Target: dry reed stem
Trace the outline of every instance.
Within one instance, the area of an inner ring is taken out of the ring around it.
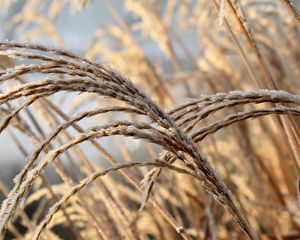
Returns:
[[[68,193],[63,196],[60,201],[59,201],[50,209],[48,214],[47,215],[42,221],[38,227],[34,236],[33,239],[39,239],[40,235],[42,232],[47,226],[51,220],[53,216],[61,207],[68,199],[75,195],[79,191],[98,178],[107,174],[114,171],[118,171],[120,169],[136,167],[151,166],[158,166],[170,169],[180,173],[191,175],[197,178],[197,176],[188,171],[185,170],[181,168],[176,167],[165,162],[160,161],[156,160],[158,161],[146,162],[138,162],[124,163],[116,164],[116,165],[106,169],[98,171],[92,174],[83,180],[82,179],[81,183],[75,186],[71,189],[70,189]]]
[[[248,43],[255,54],[259,63],[259,67],[260,67],[265,78],[265,82],[261,84],[263,87],[267,87],[271,89],[278,89],[277,83],[275,82],[273,77],[264,57],[258,47],[258,45],[253,33],[249,25],[248,20],[244,13],[241,5],[236,2],[232,2],[231,0],[227,0],[231,10],[241,29],[246,38]],[[291,150],[293,155],[296,162],[298,164],[298,168],[300,168],[300,160],[298,155],[299,139],[299,135],[298,131],[293,131],[293,129],[298,129],[294,122],[289,118],[282,118],[278,117],[276,119],[278,127],[283,135],[285,140],[287,141],[287,144]]]
[[[197,142],[201,141],[203,139],[208,135],[214,133],[219,130],[233,123],[244,120],[249,118],[253,118],[267,115],[272,114],[285,114],[299,116],[299,110],[294,108],[282,107],[276,107],[278,108],[258,109],[253,109],[248,111],[236,113],[236,114],[229,115],[225,118],[216,122],[193,133],[192,138]]]
[[[269,90],[260,90],[256,92],[247,92],[235,91],[227,93],[220,93],[213,95],[204,95],[198,99],[192,99],[185,103],[175,107],[171,110],[169,112],[176,121],[179,126],[187,125],[184,130],[187,134],[192,131],[196,124],[211,114],[224,108],[244,104],[254,103],[257,104],[266,102],[275,103],[277,102],[284,103],[300,104],[300,99],[298,95],[294,95],[283,91]],[[143,199],[142,204],[149,194],[154,183],[159,174],[159,170],[154,173],[155,169],[147,173],[144,184],[147,186],[145,190],[146,194]],[[253,112],[253,115],[261,116],[270,114],[262,110],[251,110],[250,112],[240,113],[237,115],[228,116],[229,119],[244,115],[241,120],[247,119]],[[195,135],[196,135],[212,126],[216,127],[217,123],[213,123],[211,126],[201,129],[192,136],[195,141],[198,142],[214,131],[205,134],[201,137],[196,138]],[[286,109],[271,109],[270,113],[285,114],[280,112]],[[161,158],[168,162],[168,155],[165,155]],[[190,114],[187,118],[182,119],[186,114]],[[229,125],[225,124],[220,129]],[[290,114],[287,109],[287,114]]]
[[[299,13],[293,3],[289,0],[284,0],[282,1],[286,4],[285,5],[289,11],[290,13],[294,18],[299,25],[300,25],[300,17]]]

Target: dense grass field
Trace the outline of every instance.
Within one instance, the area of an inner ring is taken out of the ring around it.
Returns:
[[[0,164],[4,172],[9,169],[11,156],[5,146],[9,146],[13,152],[18,152],[20,167],[15,175],[4,179],[4,174],[0,176],[0,193],[3,200],[0,211],[0,239],[75,239],[79,240],[94,239],[240,239],[285,240],[300,239],[300,118],[300,19],[298,1],[280,0],[126,0],[122,1],[58,0],[47,1],[35,0],[16,1],[0,0],[0,9],[2,22],[0,46],[0,134],[4,141],[0,146]],[[105,13],[105,22],[97,24],[102,15],[97,13],[97,6]],[[84,25],[88,19],[94,23]],[[75,35],[69,34],[72,27]]]

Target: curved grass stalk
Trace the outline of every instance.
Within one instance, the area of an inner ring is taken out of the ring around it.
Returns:
[[[104,170],[97,171],[81,181],[81,183],[75,186],[71,189],[50,209],[47,215],[41,222],[37,228],[33,238],[34,240],[38,240],[43,230],[45,230],[47,226],[50,222],[54,215],[62,206],[65,203],[73,196],[75,195],[81,190],[94,181],[98,178],[106,175],[109,173],[120,170],[120,169],[136,167],[153,166],[157,166],[175,171],[175,172],[190,175],[197,178],[197,176],[190,172],[184,169],[176,167],[172,165],[165,162],[160,161],[156,161],[144,162],[135,162],[115,164],[116,165]]]
[[[112,83],[117,86],[115,90],[104,90],[100,87],[96,86],[100,95],[109,96],[119,100],[124,101],[142,111],[147,112],[147,116],[163,128],[167,130],[157,138],[154,135],[160,131],[150,129],[156,133],[151,135],[151,134],[135,129],[138,132],[126,132],[128,126],[120,129],[116,127],[115,131],[109,133],[114,134],[120,133],[125,135],[132,134],[139,134],[138,138],[145,138],[156,143],[173,152],[183,158],[183,153],[189,155],[192,159],[193,163],[197,166],[199,173],[204,180],[208,190],[214,193],[233,215],[244,231],[248,234],[251,239],[256,239],[254,232],[233,202],[232,196],[226,186],[217,176],[207,160],[200,155],[195,144],[176,124],[169,115],[162,110],[149,98],[145,94],[139,90],[129,81],[125,79],[119,74],[109,69],[88,64],[84,61],[79,64],[75,64],[77,57],[71,60],[66,59],[56,62],[62,67],[57,71],[54,69],[43,69],[48,73],[52,73],[57,74],[70,72],[69,65],[78,67],[81,76],[92,77],[93,83],[97,84],[97,81],[107,83],[108,87]],[[9,216],[2,219],[2,236],[8,222],[17,206],[21,196],[17,194],[16,201],[10,201],[9,205],[14,202],[13,207],[5,208],[6,203],[2,207],[2,215]],[[44,57],[46,48],[41,50],[37,47],[31,47],[37,49],[34,54],[21,54],[23,57],[31,59],[33,58],[42,62],[48,61],[49,58]],[[0,45],[5,47],[4,51],[8,51],[6,55],[9,55],[9,51],[20,48],[20,45],[6,44]],[[17,73],[14,74],[14,68],[10,70],[13,74],[6,76],[2,80],[25,74],[16,68]],[[32,184],[35,178],[32,175],[32,171],[27,174],[29,176],[28,187]],[[77,88],[87,91],[91,91],[90,88],[86,89],[83,83],[82,88],[78,86],[69,91],[76,91]],[[43,166],[40,171],[48,164],[45,160],[46,165],[39,165],[36,170]],[[35,71],[39,71],[39,64],[35,64]],[[169,137],[176,139],[175,145]],[[27,44],[23,49],[30,51]],[[13,51],[14,56],[19,55]],[[70,74],[74,74],[73,68]],[[125,93],[117,90],[125,90]],[[135,127],[142,127],[135,124]],[[80,70],[84,69],[83,74]],[[27,68],[26,71],[32,71]],[[59,87],[55,90],[59,91]],[[8,215],[4,213],[8,211]],[[166,146],[167,143],[171,145]]]
[[[291,94],[284,91],[270,90],[260,90],[254,92],[234,91],[226,93],[220,93],[212,95],[204,95],[197,99],[191,99],[186,103],[176,106],[171,110],[169,112],[176,121],[179,126],[187,125],[184,130],[186,134],[190,133],[197,123],[215,112],[225,108],[243,104],[248,104],[252,103],[256,104],[268,102],[269,103],[290,103],[299,105],[300,101],[300,97],[297,95]],[[160,169],[155,168],[149,172],[144,179],[143,185],[146,186],[141,208],[145,205],[145,201],[147,200],[155,182],[160,173]],[[166,154],[162,156],[163,161],[167,161],[170,157]],[[193,134],[192,137],[196,142],[200,142],[206,135],[203,138],[199,137],[199,140],[195,140]],[[175,159],[173,158],[169,161],[173,162]],[[259,116],[264,116],[262,112]],[[188,117],[184,118],[183,117],[188,114]],[[210,126],[214,126],[213,122]],[[199,130],[200,133],[203,130]]]
[[[253,118],[272,114],[284,115],[282,114],[289,115],[300,116],[300,111],[299,109],[284,107],[279,107],[275,108],[259,109],[254,109],[229,115],[223,119],[213,123],[210,125],[206,127],[202,128],[193,134],[192,137],[196,142],[199,142],[204,139],[207,135],[215,133],[217,131],[234,123],[245,120],[249,118]]]

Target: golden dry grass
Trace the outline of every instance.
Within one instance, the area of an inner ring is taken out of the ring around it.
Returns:
[[[23,168],[14,180],[14,186],[10,190],[0,181],[0,190],[5,198],[0,209],[0,239],[37,239],[117,239],[300,239],[299,210],[300,134],[299,130],[300,100],[299,90],[300,26],[298,10],[292,1],[226,0],[176,1],[125,0],[123,4],[134,20],[131,25],[126,22],[111,1],[103,0],[102,4],[115,20],[115,24],[96,29],[84,57],[63,49],[65,44],[55,24],[64,9],[70,8],[75,14],[84,11],[95,3],[87,0],[54,1],[47,3],[36,0],[26,0],[19,11],[9,18],[7,28],[17,28],[22,42],[33,42],[43,37],[57,47],[51,47],[37,44],[0,41],[0,133],[12,139],[16,147],[24,156]],[[146,43],[153,45],[161,59],[156,59],[147,52]],[[5,11],[13,6],[13,1],[0,1],[0,6]],[[53,172],[59,180],[58,184],[50,183],[47,172]],[[28,209],[34,205],[34,212],[28,215]]]

